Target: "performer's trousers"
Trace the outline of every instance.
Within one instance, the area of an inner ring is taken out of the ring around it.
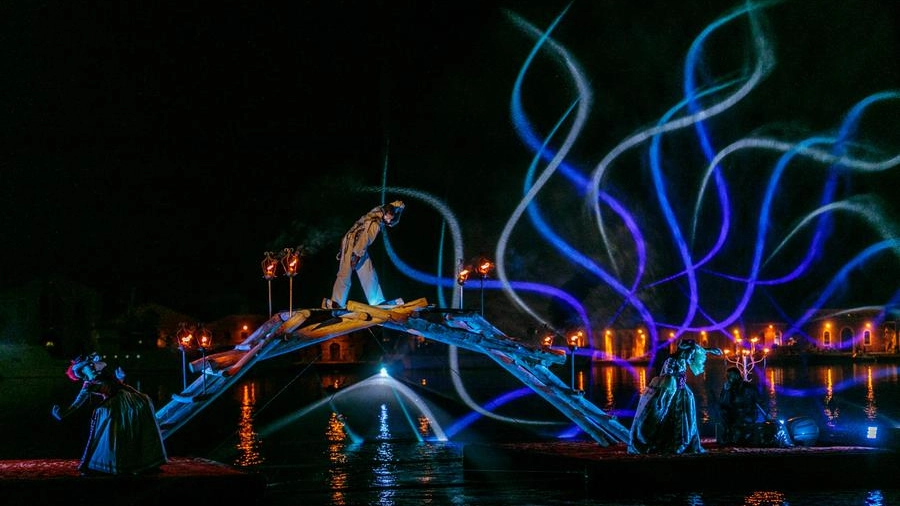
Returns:
[[[355,271],[368,301],[369,305],[376,305],[384,302],[384,298],[377,274],[370,257],[367,253],[360,260],[357,264]],[[352,282],[351,277],[354,270],[351,266],[350,255],[345,253],[341,258],[331,298],[333,303],[345,308]]]

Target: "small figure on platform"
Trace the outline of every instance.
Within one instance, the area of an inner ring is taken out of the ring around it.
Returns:
[[[402,201],[398,200],[387,204],[376,207],[357,220],[343,237],[337,257],[339,267],[333,288],[332,297],[323,301],[323,307],[328,309],[345,307],[351,286],[353,272],[355,271],[370,305],[379,305],[385,301],[378,277],[367,249],[378,236],[383,226],[393,227],[397,225],[405,206]]]
[[[792,447],[793,443],[785,425],[769,416],[759,405],[760,394],[755,382],[745,379],[737,367],[730,367],[726,372],[726,380],[719,397],[719,411],[724,430],[717,441],[721,444],[742,447]]]
[[[155,471],[168,460],[152,401],[149,397],[124,382],[124,372],[118,367],[115,376],[111,375],[97,353],[94,353],[71,361],[66,373],[72,381],[82,381],[82,388],[70,406],[64,410],[57,405],[52,406],[52,414],[57,420],[61,420],[86,404],[93,398],[98,402],[92,412],[88,440],[78,469],[84,474],[101,473],[117,475],[124,474],[136,474]]]
[[[758,393],[754,385],[749,381],[745,381],[737,367],[729,367],[726,372],[726,379],[719,397],[719,405],[720,415],[724,429],[719,441],[723,444],[740,446],[750,444],[756,431],[756,425],[759,421]]]
[[[696,405],[693,393],[686,383],[686,374],[689,369],[695,376],[704,373],[707,354],[719,356],[723,353],[717,348],[704,348],[692,340],[681,340],[678,345],[677,351],[666,359],[659,375],[653,378],[640,397],[630,432],[628,452],[634,454],[663,454],[706,453],[701,445],[697,421]]]

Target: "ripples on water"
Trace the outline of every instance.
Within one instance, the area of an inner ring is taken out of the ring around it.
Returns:
[[[166,441],[170,454],[208,457],[265,475],[269,483],[265,506],[305,504],[338,505],[574,505],[622,506],[655,505],[716,506],[884,506],[900,504],[900,490],[834,490],[791,492],[754,489],[750,476],[737,476],[742,489],[734,493],[660,494],[640,490],[640,476],[634,476],[635,484],[611,484],[609,497],[588,496],[578,477],[543,474],[510,473],[501,481],[487,481],[466,474],[461,466],[464,443],[541,437],[570,425],[535,395],[504,396],[522,387],[504,371],[460,371],[467,393],[483,405],[493,401],[498,412],[525,420],[552,419],[562,424],[533,427],[475,418],[468,425],[458,423],[473,413],[455,397],[446,370],[405,371],[403,381],[449,434],[449,442],[432,441],[435,432],[414,403],[383,382],[372,382],[370,388],[347,388],[367,378],[340,373],[298,376],[295,370],[255,371]],[[773,367],[767,372],[773,380],[767,407],[782,414],[813,414],[824,424],[869,421],[895,425],[900,411],[897,365],[821,366],[804,371]],[[87,418],[61,424],[48,417],[51,404],[71,401],[68,381],[40,379],[22,381],[16,393],[0,397],[3,427],[7,440],[0,451],[2,458],[80,457]],[[586,374],[588,393],[597,405],[627,418],[641,380],[600,367]],[[719,371],[713,368],[692,383],[708,430],[716,415],[708,408],[720,386]],[[145,391],[156,393],[156,403],[161,406],[180,385],[180,379],[132,376]],[[322,386],[336,382],[345,387],[323,394]],[[838,470],[821,470],[824,482]],[[811,395],[797,396],[801,388]],[[641,496],[630,495],[632,490],[643,492]]]
[[[596,491],[588,494],[580,477],[555,475],[551,470],[541,474],[511,473],[500,481],[486,481],[466,474],[461,465],[464,442],[546,437],[546,428],[527,428],[481,419],[458,432],[449,429],[451,442],[419,441],[418,437],[430,439],[434,434],[407,397],[405,410],[397,407],[395,391],[383,382],[373,382],[366,388],[338,390],[328,398],[286,413],[258,414],[254,434],[238,434],[233,442],[221,446],[214,458],[239,464],[246,460],[246,469],[266,475],[270,484],[267,504],[277,506],[290,504],[457,505],[636,505],[849,506],[885,506],[900,503],[900,490],[841,490],[789,492],[753,489],[751,479],[739,477],[741,488],[733,493],[686,493],[658,494],[640,489],[640,476],[635,476],[635,484],[613,484],[609,497],[598,498]],[[875,366],[823,367],[803,372],[770,368],[769,410],[795,415],[812,410],[824,422],[867,420],[883,423],[898,412],[896,365]],[[405,379],[406,384],[430,386],[416,390],[444,428],[453,427],[460,417],[472,414],[450,399],[448,385],[439,383],[446,373],[417,371]],[[636,387],[626,376],[595,370],[591,395],[599,406],[627,413]],[[518,387],[502,375],[495,377],[481,373],[468,375],[469,394],[482,402],[500,397],[499,392]],[[720,385],[715,367],[708,378],[697,378],[693,385],[710,431],[714,416],[709,407]],[[520,416],[523,420],[554,416],[553,409],[527,398],[515,400],[523,406],[498,406],[498,412]],[[260,401],[255,396],[268,397],[266,383],[259,383],[235,397],[246,408]],[[812,395],[797,397],[795,389],[784,389],[785,376],[796,385],[804,385]],[[358,379],[344,381],[344,385],[367,383]],[[821,470],[824,478],[836,470]],[[699,491],[702,487],[702,477],[697,477]],[[278,392],[295,399],[293,393]]]
[[[462,445],[454,443],[425,443],[373,442],[342,450],[340,460],[322,468],[312,464],[316,457],[327,455],[333,450],[307,448],[301,454],[310,459],[307,464],[262,468],[271,481],[265,505],[277,506],[299,504],[342,505],[434,505],[438,506],[557,505],[635,506],[651,505],[718,506],[732,505],[755,506],[884,506],[900,504],[900,490],[849,490],[810,492],[751,491],[736,493],[696,493],[656,494],[651,491],[632,497],[623,497],[622,493],[612,494],[615,498],[588,497],[576,480],[561,480],[552,476],[518,475],[501,481],[465,480],[461,462]],[[641,478],[636,476],[632,487],[639,490]]]

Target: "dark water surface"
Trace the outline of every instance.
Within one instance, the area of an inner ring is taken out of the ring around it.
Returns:
[[[900,504],[900,489],[827,489],[828,478],[840,469],[801,470],[797,472],[822,474],[822,491],[777,491],[755,486],[764,482],[765,469],[735,469],[734,493],[702,493],[703,477],[696,477],[699,492],[670,494],[640,489],[640,475],[633,484],[611,483],[605,498],[585,491],[577,479],[553,473],[515,474],[491,481],[463,472],[462,454],[465,443],[585,437],[570,422],[504,371],[488,363],[467,367],[436,366],[430,369],[396,369],[387,377],[370,368],[338,369],[283,363],[267,367],[262,364],[166,441],[170,455],[207,457],[265,476],[269,484],[264,504],[381,505],[680,505],[881,506]],[[823,440],[860,440],[866,426],[896,427],[900,412],[900,389],[897,364],[848,363],[823,366],[789,366],[759,369],[766,412],[776,417],[811,416],[820,424]],[[60,423],[48,416],[52,403],[70,403],[78,387],[60,377],[4,377],[0,382],[0,420],[5,438],[0,458],[79,458],[87,432],[87,410]],[[619,416],[623,424],[629,425],[641,386],[649,382],[648,372],[598,364],[577,369],[576,382],[598,407]],[[710,363],[706,374],[688,381],[696,394],[704,437],[715,437],[717,416],[715,400],[724,376],[724,364]],[[136,372],[128,380],[152,396],[160,407],[182,386],[179,375]],[[562,368],[559,376],[568,382],[570,373]],[[496,419],[477,412],[488,407]]]

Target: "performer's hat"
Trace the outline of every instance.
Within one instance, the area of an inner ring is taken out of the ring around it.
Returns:
[[[70,361],[70,364],[66,371],[66,375],[73,381],[83,381],[86,377],[83,371],[85,367],[91,365],[98,371],[102,370],[106,365],[106,363],[100,360],[100,356],[96,353],[92,353],[86,356],[80,356]]]
[[[393,218],[387,225],[391,227],[395,226],[399,221],[403,212],[405,205],[402,201],[396,200],[384,206],[384,212],[393,214]]]
[[[681,339],[678,345],[678,349],[682,351],[699,350],[703,350],[705,353],[720,356],[723,354],[721,349],[714,347],[704,347],[692,339]]]

